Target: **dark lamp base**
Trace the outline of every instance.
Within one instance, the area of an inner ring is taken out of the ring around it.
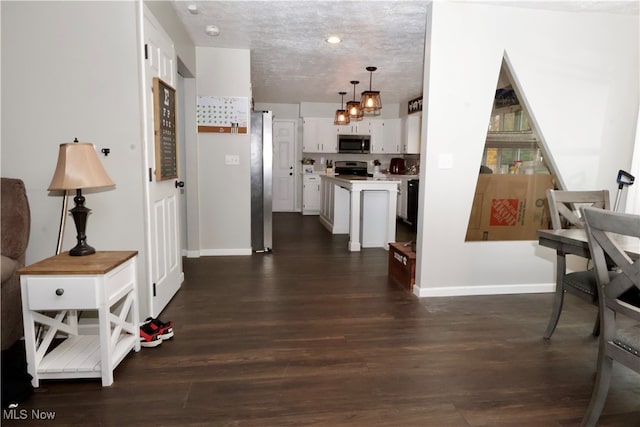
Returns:
[[[85,243],[83,244],[77,244],[74,248],[70,249],[69,254],[69,255],[74,256],[82,256],[94,254],[96,252],[94,248]]]
[[[85,199],[81,193],[81,189],[78,189],[74,198],[75,206],[74,208],[70,210],[74,220],[77,232],[77,245],[68,252],[72,256],[81,256],[90,255],[95,253],[95,249],[86,243],[87,238],[85,233],[87,218],[91,210],[84,206]]]

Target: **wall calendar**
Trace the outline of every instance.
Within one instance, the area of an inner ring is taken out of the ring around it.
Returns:
[[[249,106],[248,97],[197,96],[197,122],[198,132],[230,133],[235,134],[246,134],[248,130],[248,118]]]

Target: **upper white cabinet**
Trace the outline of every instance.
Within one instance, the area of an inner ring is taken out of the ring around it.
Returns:
[[[303,153],[338,153],[338,135],[371,135],[371,153],[386,154],[395,154],[402,153],[404,139],[402,135],[400,119],[370,119],[339,126],[334,125],[332,118],[320,118],[312,117],[303,119]]]
[[[336,127],[333,123],[333,119],[329,118],[303,118],[303,152],[310,153],[337,153],[338,151]]]
[[[333,125],[334,129],[337,134],[346,135],[370,135],[371,131],[370,120],[361,120],[363,121],[353,122],[347,125],[338,125],[340,126]]]
[[[396,154],[401,152],[401,121],[398,117],[397,119],[385,119],[384,124],[383,137],[384,135],[384,147],[385,153],[392,154]]]
[[[421,124],[422,120],[421,113],[414,113],[403,119],[404,123],[402,131],[402,143],[401,152],[405,154],[420,154],[421,136]]]
[[[401,132],[400,119],[370,119],[371,129],[371,153],[388,154],[395,154],[400,153]]]

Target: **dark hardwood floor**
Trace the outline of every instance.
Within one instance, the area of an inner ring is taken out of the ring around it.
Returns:
[[[347,235],[332,236],[319,224],[317,216],[282,213],[274,215],[274,253],[231,257],[206,257],[184,260],[185,283],[162,315],[162,320],[174,320],[175,337],[156,348],[145,348],[128,356],[116,370],[114,386],[102,388],[99,380],[45,381],[21,408],[55,412],[55,421],[3,420],[2,425],[174,426],[577,426],[587,406],[595,373],[597,342],[590,334],[597,309],[569,295],[558,327],[550,343],[542,339],[552,304],[552,294],[483,296],[419,299],[388,282],[386,250],[369,248],[357,253],[347,252]],[[640,376],[614,363],[614,375],[600,426],[640,426]],[[402,228],[400,241],[411,237],[411,232]]]

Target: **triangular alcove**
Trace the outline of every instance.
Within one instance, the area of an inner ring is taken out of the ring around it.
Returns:
[[[528,240],[536,240],[536,229],[549,228],[549,216],[545,190],[555,188],[557,180],[553,167],[531,111],[527,108],[523,91],[517,84],[518,81],[505,54],[502,62],[482,157],[479,167],[479,173],[465,241]]]

